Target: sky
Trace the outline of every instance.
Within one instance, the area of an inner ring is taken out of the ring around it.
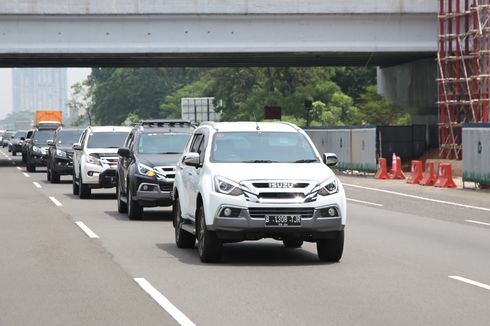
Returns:
[[[0,119],[5,118],[8,113],[12,112],[12,68],[0,68]],[[70,86],[76,83],[84,80],[90,73],[91,69],[89,68],[68,68],[67,75],[68,87],[69,93],[71,90]]]

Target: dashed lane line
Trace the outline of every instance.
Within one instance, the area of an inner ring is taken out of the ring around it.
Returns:
[[[161,293],[150,284],[146,279],[142,278],[133,278],[147,294],[148,294],[164,309],[182,326],[195,326],[195,324],[176,307]]]
[[[82,222],[80,221],[76,221],[75,223],[84,231],[89,238],[98,238],[100,237],[96,234]]]
[[[31,176],[29,174],[24,172],[23,175],[28,178]]]
[[[37,188],[42,188],[40,184],[37,182],[33,182],[34,186]]]
[[[466,283],[472,285],[488,290],[490,290],[490,285],[489,285],[482,283],[469,279],[459,276],[448,276],[449,278]]]
[[[476,224],[488,226],[490,226],[490,223],[488,223],[472,220],[465,220],[465,222]]]
[[[18,170],[22,171],[22,168],[21,167],[17,167]]]
[[[490,208],[475,206],[468,205],[440,200],[429,198],[413,195],[397,192],[387,190],[368,187],[351,184],[342,183],[344,186],[362,189],[375,191],[404,197],[416,199],[433,202],[448,205],[464,208],[466,208],[490,212]]]
[[[347,198],[347,201],[349,201],[357,203],[366,204],[375,206],[379,207],[383,207],[385,205],[381,204],[370,202],[359,200],[354,199],[350,198]]]
[[[49,196],[49,198],[55,205],[59,207],[59,206],[63,206],[55,197],[51,196]]]

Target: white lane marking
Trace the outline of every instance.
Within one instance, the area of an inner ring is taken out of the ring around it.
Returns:
[[[21,167],[17,167],[17,169],[21,171],[23,169]]]
[[[347,197],[347,201],[350,201],[358,203],[366,204],[375,206],[382,207],[385,205],[381,204],[375,203],[359,200],[348,198]]]
[[[361,186],[350,184],[343,183],[345,186],[357,188],[369,190],[396,195],[410,198],[417,199],[434,202],[442,204],[450,205],[464,208],[468,208],[478,210],[490,212],[490,208],[486,208],[482,207],[468,205],[456,203],[440,200],[423,197],[419,196],[396,192],[387,190],[368,187]]]
[[[23,175],[28,178],[30,177],[30,175],[24,172]]]
[[[134,278],[134,279],[146,293],[147,293],[164,309],[181,325],[186,326],[195,326],[195,324],[176,307],[162,294],[149,283],[146,279],[142,278]]]
[[[40,184],[37,182],[33,182],[34,186],[37,188],[42,188]]]
[[[490,226],[490,223],[488,223],[472,220],[465,220],[465,222],[477,224],[488,226]]]
[[[89,238],[98,238],[100,237],[96,234],[82,222],[80,221],[76,221],[75,223],[86,233]]]
[[[10,156],[9,158],[8,156],[8,160],[11,160]]]
[[[59,207],[59,206],[63,206],[62,205],[55,197],[51,196],[49,196],[49,198],[55,205]]]
[[[490,285],[489,285],[475,281],[459,276],[448,276],[449,278],[463,282],[469,284],[483,288],[487,290],[490,290]]]

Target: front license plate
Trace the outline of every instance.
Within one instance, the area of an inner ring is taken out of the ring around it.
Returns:
[[[265,225],[268,226],[301,226],[301,215],[266,215],[265,218]]]

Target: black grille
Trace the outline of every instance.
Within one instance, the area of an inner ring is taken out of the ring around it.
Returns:
[[[169,184],[160,184],[160,190],[163,191],[172,191],[173,187],[173,184],[171,183],[167,183]]]
[[[249,208],[250,217],[255,218],[265,218],[265,215],[301,215],[302,218],[312,218],[314,212],[314,208],[291,208],[288,207],[284,208]]]
[[[297,193],[279,192],[272,192],[268,193],[261,193],[259,194],[259,198],[264,199],[304,199],[304,194],[302,193]]]

